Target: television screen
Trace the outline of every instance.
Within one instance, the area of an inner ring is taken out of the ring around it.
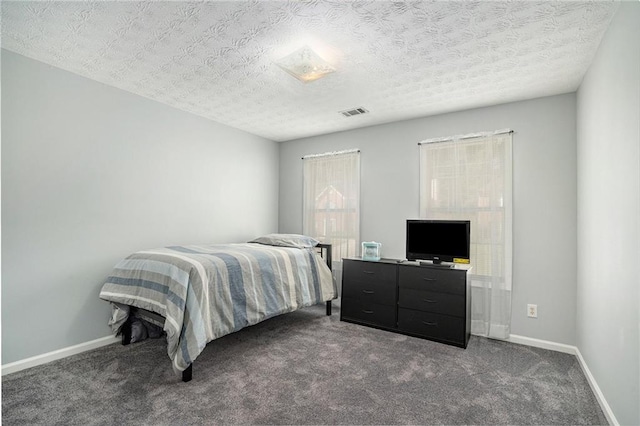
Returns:
[[[406,243],[406,256],[407,260],[432,260],[434,263],[460,261],[468,261],[470,257],[470,221],[442,220],[411,220],[407,220]]]

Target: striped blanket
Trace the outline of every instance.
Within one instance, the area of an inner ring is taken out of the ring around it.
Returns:
[[[186,369],[202,351],[207,343],[215,339],[271,317],[337,298],[337,290],[330,271],[326,264],[314,249],[279,247],[252,243],[199,246],[176,246],[134,253],[117,264],[100,291],[100,298],[112,302],[112,317],[109,323],[116,333],[127,319],[129,311],[124,305],[134,306],[162,315],[165,319],[163,327],[167,334],[168,353],[175,371],[180,372]]]

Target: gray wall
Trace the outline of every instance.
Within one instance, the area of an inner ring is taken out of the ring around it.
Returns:
[[[640,425],[640,316],[640,56],[640,3],[623,3],[620,7],[578,92],[577,100],[578,146],[578,218],[577,345],[579,349],[620,424]]]
[[[576,145],[575,93],[388,124],[281,143],[280,156],[280,203],[279,228],[281,232],[300,232],[302,228],[302,155],[352,148],[361,149],[361,240],[381,242],[383,257],[405,258],[405,219],[419,216],[418,176],[419,172],[418,142],[427,138],[509,128],[514,129],[514,260],[512,334],[572,345],[575,343],[576,293]],[[538,304],[538,319],[531,319],[526,316],[526,303]]]
[[[278,147],[275,143],[78,76],[3,50],[2,61],[2,358],[3,364],[109,335],[109,305],[97,298],[101,283],[118,260],[136,250],[174,244],[217,242],[243,242],[260,234],[277,231],[278,195]]]

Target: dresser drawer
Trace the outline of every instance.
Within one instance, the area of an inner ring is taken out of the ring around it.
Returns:
[[[399,288],[399,307],[406,308],[422,311],[460,317],[464,317],[466,310],[466,301],[464,296],[455,294],[424,291],[405,288]]]
[[[393,306],[395,305],[396,297],[396,287],[394,282],[382,282],[374,280],[370,282],[350,281],[346,284],[343,283],[342,293],[342,297],[357,299],[364,302]]]
[[[420,311],[402,308],[398,309],[398,330],[438,340],[442,340],[460,345],[465,345],[465,324],[463,318]]]
[[[465,296],[466,290],[466,271],[462,270],[441,269],[425,267],[409,266],[399,266],[399,287],[418,290],[456,294]]]
[[[383,305],[345,297],[341,298],[341,319],[352,320],[369,324],[390,328],[395,328],[396,324],[396,307],[389,305]]]
[[[395,286],[397,268],[395,264],[381,263],[361,261],[352,261],[345,259],[343,263],[343,281],[370,283],[376,282],[381,283],[393,283]]]

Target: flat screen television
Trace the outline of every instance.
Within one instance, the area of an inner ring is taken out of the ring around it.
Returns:
[[[435,265],[444,262],[457,262],[468,263],[470,256],[470,221],[460,220],[442,220],[408,219],[406,230],[406,260],[431,260]]]

